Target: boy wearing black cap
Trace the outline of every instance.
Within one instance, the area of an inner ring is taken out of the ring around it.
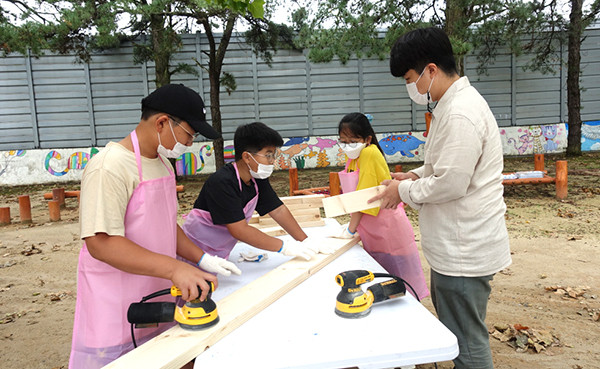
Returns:
[[[208,282],[217,283],[217,278],[208,272],[239,271],[233,264],[215,257],[203,257],[203,252],[190,241],[177,224],[177,201],[173,169],[167,159],[180,156],[199,133],[213,140],[219,136],[206,121],[203,101],[197,93],[182,85],[166,85],[158,89],[142,100],[142,118],[133,132],[118,143],[111,142],[87,163],[81,182],[80,215],[81,238],[85,241],[79,255],[77,298],[69,368],[95,368],[104,366],[132,349],[132,338],[126,312],[129,305],[156,291],[176,286],[182,291],[182,298],[189,301],[199,296],[198,287],[202,290],[201,299],[205,299],[209,289]],[[169,323],[157,327],[137,330],[137,343],[144,342],[170,327]],[[176,259],[177,255],[196,262],[202,258],[211,262],[199,264],[207,271],[202,271]],[[174,297],[164,296],[153,301],[174,301]]]

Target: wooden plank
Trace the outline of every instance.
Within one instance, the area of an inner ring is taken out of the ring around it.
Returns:
[[[382,185],[373,187],[340,195],[329,197],[322,199],[326,217],[333,217],[373,208],[377,207],[381,204],[380,200],[371,203],[367,203],[368,200],[384,191],[387,186]]]
[[[312,208],[317,209],[322,207],[322,201],[319,203],[308,203],[302,204],[304,203],[294,204],[286,204],[286,206],[293,214],[296,210],[301,209],[305,209]],[[299,197],[301,196],[296,196]]]
[[[328,238],[327,242],[337,250],[331,255],[318,254],[309,261],[305,261],[298,258],[293,259],[283,264],[261,277],[219,301],[217,309],[220,319],[219,323],[212,327],[201,331],[193,331],[185,330],[178,326],[172,328],[109,364],[104,368],[179,368],[190,361],[259,312],[285,294],[356,244],[360,239],[345,240]]]
[[[321,220],[320,214],[307,214],[303,215],[295,215],[294,217],[297,222],[301,225],[306,223],[309,222],[317,221]],[[260,218],[259,220],[259,224],[265,226],[271,226],[276,225],[278,224],[275,219],[273,219],[269,217],[268,218],[264,217],[266,218]]]
[[[294,204],[314,204],[322,207],[322,200],[327,197],[322,194],[316,194],[314,195],[299,196],[283,197],[279,198],[287,205]]]
[[[283,229],[279,226],[275,226],[267,224],[262,223],[251,223],[249,225],[259,229],[265,233],[272,236],[283,235],[288,233],[284,230],[281,232],[275,232],[271,234],[264,230],[268,229],[275,228]],[[304,228],[320,226],[326,225],[323,219],[319,219],[313,221],[299,222],[300,228]]]

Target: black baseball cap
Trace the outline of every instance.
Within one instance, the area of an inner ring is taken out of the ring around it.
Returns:
[[[141,100],[142,109],[147,108],[169,114],[186,122],[197,132],[210,139],[216,139],[222,136],[212,128],[206,121],[206,112],[204,102],[198,93],[182,84],[168,84],[160,87]]]

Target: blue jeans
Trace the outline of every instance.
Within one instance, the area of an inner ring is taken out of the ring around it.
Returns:
[[[490,281],[493,279],[493,275],[478,277],[455,277],[439,274],[432,269],[430,274],[431,284],[431,298],[439,319],[457,338],[460,352],[454,362],[456,369],[493,369],[493,364],[489,341],[488,329],[485,323],[488,299],[491,291]]]

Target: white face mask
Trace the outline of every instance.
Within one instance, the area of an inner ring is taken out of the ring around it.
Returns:
[[[169,158],[175,159],[182,155],[186,152],[188,147],[185,145],[180,143],[177,139],[175,135],[170,120],[169,125],[176,143],[172,149],[166,149],[161,143],[160,134],[157,132],[159,143],[159,145],[157,149],[158,153]]]
[[[359,157],[361,152],[364,147],[366,147],[366,143],[340,143],[339,145],[348,157],[348,158],[352,159],[356,159]]]
[[[262,164],[257,162],[252,155],[251,153],[250,155],[254,161],[258,164],[258,172],[254,172],[250,167],[248,164],[248,166],[250,173],[253,178],[260,179],[265,179],[269,177],[272,173],[274,168],[274,165],[268,165]]]
[[[429,94],[434,78],[431,81],[426,93],[422,94],[419,92],[416,84],[420,79],[424,73],[425,68],[419,77],[416,82],[406,84],[407,91],[411,99],[417,104],[422,105],[426,105],[429,103],[433,103]]]

